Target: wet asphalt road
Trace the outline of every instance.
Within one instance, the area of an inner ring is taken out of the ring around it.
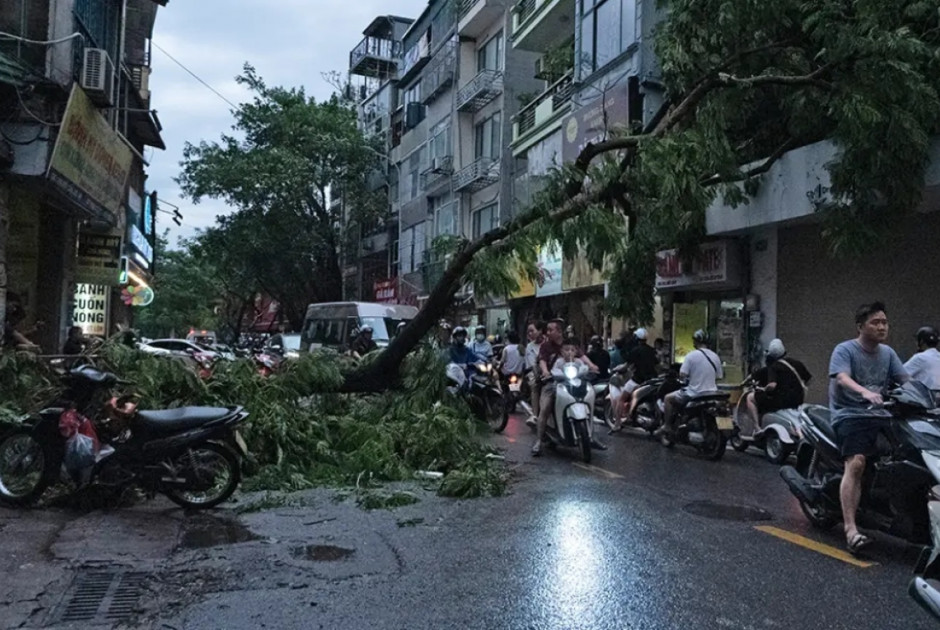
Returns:
[[[514,417],[504,435],[493,439],[503,448],[515,478],[509,497],[455,502],[427,495],[420,503],[396,510],[367,512],[330,503],[242,516],[243,523],[266,539],[176,555],[180,591],[186,591],[186,572],[201,566],[217,569],[216,583],[194,601],[156,614],[154,628],[533,628],[676,628],[691,629],[858,628],[915,630],[938,627],[907,595],[906,590],[919,549],[882,536],[863,568],[758,530],[758,526],[799,534],[842,550],[840,533],[811,531],[776,471],[756,450],[741,455],[729,449],[721,463],[703,461],[685,446],[669,451],[639,434],[601,435],[611,449],[596,453],[592,468],[578,465],[574,453],[547,453],[535,460],[528,455],[533,434]],[[296,560],[301,541],[353,550],[349,558],[329,563],[307,563]],[[765,519],[752,521],[712,517],[712,504],[759,507],[734,515]]]

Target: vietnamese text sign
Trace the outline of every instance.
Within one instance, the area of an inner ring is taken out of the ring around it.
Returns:
[[[103,234],[81,231],[79,235],[76,269],[76,281],[85,283],[112,286],[119,284],[120,261],[122,245],[120,236],[112,234]]]
[[[657,289],[674,289],[727,283],[731,279],[729,275],[728,244],[725,240],[711,243],[702,244],[697,255],[690,261],[683,261],[675,249],[657,252],[656,259],[656,276],[655,285]]]
[[[397,304],[397,278],[390,279],[374,282],[374,294],[376,302],[380,303]]]
[[[123,203],[125,187],[133,156],[129,148],[101,115],[81,88],[74,84],[66,109],[50,161],[48,176],[73,202],[95,214],[109,216],[115,223]]]
[[[130,224],[128,232],[129,237],[134,248],[146,262],[147,266],[151,264],[153,259],[153,249],[148,240],[136,225]]]
[[[110,286],[87,284],[77,284],[74,296],[74,308],[72,318],[72,325],[81,327],[85,335],[106,336],[110,296]]]

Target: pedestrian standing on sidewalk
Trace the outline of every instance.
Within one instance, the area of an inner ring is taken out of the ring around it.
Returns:
[[[891,413],[883,408],[883,394],[892,383],[905,383],[909,377],[895,351],[884,343],[888,334],[888,321],[884,304],[879,301],[859,306],[855,319],[858,336],[836,346],[831,356],[829,370],[829,397],[832,423],[845,465],[840,487],[840,495],[847,548],[853,555],[871,544],[872,540],[857,530],[856,517],[862,490],[861,485],[867,458],[876,454],[876,440]]]

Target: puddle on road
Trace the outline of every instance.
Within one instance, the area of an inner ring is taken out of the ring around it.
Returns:
[[[294,550],[295,555],[304,559],[320,562],[329,562],[343,560],[347,558],[355,553],[355,549],[351,549],[328,545],[307,545]]]
[[[231,519],[202,514],[191,518],[185,521],[179,547],[188,549],[205,548],[247,542],[261,538],[254,534],[238,521]]]
[[[715,503],[710,501],[698,501],[687,504],[682,509],[688,513],[712,519],[748,522],[772,520],[771,513],[761,508],[753,506]]]

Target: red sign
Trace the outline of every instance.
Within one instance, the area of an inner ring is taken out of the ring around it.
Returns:
[[[398,304],[397,295],[397,278],[390,279],[374,282],[374,290],[375,302],[381,303]]]
[[[691,260],[691,265],[687,265],[680,258],[676,250],[664,250],[657,253],[656,258],[656,281],[655,285],[657,289],[676,288],[722,283],[729,280],[728,249],[725,241],[707,243],[700,246],[698,255]]]

